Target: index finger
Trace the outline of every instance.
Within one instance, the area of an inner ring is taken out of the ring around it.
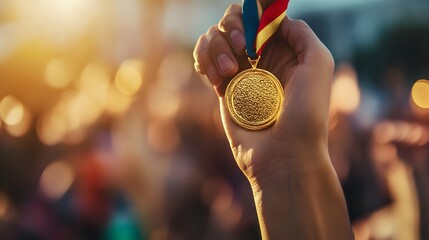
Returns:
[[[238,56],[243,55],[246,43],[244,33],[244,28],[242,18],[242,11],[241,6],[237,4],[232,4],[234,5],[229,6],[221,20],[219,22],[218,26],[220,31],[227,35],[228,40],[233,47],[234,51]]]

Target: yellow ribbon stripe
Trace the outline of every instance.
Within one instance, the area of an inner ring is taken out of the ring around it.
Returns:
[[[278,29],[282,20],[285,18],[286,14],[284,11],[283,13],[276,18],[276,19],[266,26],[258,33],[256,41],[256,51],[259,55],[261,49],[264,45],[270,38]]]

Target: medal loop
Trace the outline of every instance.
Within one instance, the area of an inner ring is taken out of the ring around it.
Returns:
[[[258,57],[255,59],[250,58],[252,57],[248,57],[248,60],[252,67],[252,69],[256,69],[258,64],[261,57],[259,54]]]

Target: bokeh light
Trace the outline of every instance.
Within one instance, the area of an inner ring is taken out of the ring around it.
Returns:
[[[67,129],[67,122],[62,116],[57,113],[52,112],[47,114],[38,121],[37,128],[37,133],[39,138],[44,144],[49,145],[54,145],[59,143],[64,137],[66,133]]]
[[[78,93],[80,94],[76,95],[70,103],[69,109],[70,113],[69,117],[76,116],[80,117],[80,119],[77,119],[78,123],[79,124],[83,124],[81,125],[85,126],[89,125],[95,122],[100,115],[103,109],[96,104],[95,103],[88,94],[84,93]]]
[[[332,88],[331,103],[331,107],[334,112],[337,111],[347,114],[350,114],[354,112],[358,109],[360,101],[360,91],[358,86],[356,73],[352,67],[348,65],[344,65],[339,68],[334,79]]]
[[[74,172],[72,166],[65,161],[61,160],[52,163],[47,166],[41,175],[39,184],[42,191],[46,196],[52,199],[57,199],[61,198],[64,194],[71,186],[74,180]]]
[[[144,65],[141,61],[133,60],[127,60],[122,63],[116,74],[114,82],[117,89],[120,93],[126,96],[131,96],[137,93],[140,89],[142,85],[143,81],[143,75]]]
[[[427,80],[418,80],[413,86],[411,95],[414,102],[418,107],[426,109],[429,109],[429,81]]]
[[[3,99],[0,103],[0,118],[8,125],[15,125],[22,121],[24,114],[24,107],[22,103],[14,97],[9,95],[3,98]]]
[[[23,109],[22,119],[16,124],[12,125],[7,125],[6,128],[7,131],[11,136],[16,137],[21,137],[25,135],[29,130],[31,126],[32,122],[32,118],[31,114],[27,108],[25,106]]]
[[[74,69],[70,62],[67,61],[63,59],[54,59],[46,66],[45,73],[45,81],[49,86],[53,88],[60,89],[64,88],[73,80],[74,74]]]
[[[108,68],[102,63],[98,62],[94,62],[87,65],[82,72],[80,79],[78,88],[82,94],[84,94],[90,98],[89,101],[94,102],[99,109],[97,110],[103,110],[105,106],[107,100],[110,84],[110,76]]]

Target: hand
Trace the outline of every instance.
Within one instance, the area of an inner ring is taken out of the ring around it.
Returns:
[[[327,148],[328,116],[331,82],[333,76],[334,64],[333,59],[330,53],[305,22],[286,18],[282,22],[279,30],[272,38],[264,49],[258,67],[272,72],[281,82],[285,90],[284,104],[278,121],[268,129],[260,131],[251,131],[242,128],[232,121],[226,109],[224,95],[225,89],[232,77],[241,71],[250,68],[245,51],[245,42],[241,11],[241,5],[232,5],[227,10],[217,26],[211,27],[208,32],[200,37],[194,51],[196,70],[210,80],[219,98],[222,120],[233,153],[238,165],[248,178],[258,181],[274,175],[289,172],[306,171],[320,165],[330,165]],[[324,159],[329,161],[318,162],[314,159]],[[303,159],[313,159],[312,161],[303,161]]]
[[[245,45],[240,5],[231,5],[218,25],[210,28],[208,32],[200,37],[194,52],[196,70],[203,75],[211,82],[219,97],[221,113],[224,128],[237,163],[249,180],[253,190],[255,203],[263,239],[282,239],[286,236],[291,239],[353,239],[346,206],[339,182],[330,162],[327,150],[328,116],[331,82],[333,76],[334,64],[331,54],[304,22],[286,18],[282,22],[279,30],[268,43],[262,54],[259,67],[272,72],[281,82],[285,90],[285,98],[279,119],[273,126],[262,131],[252,131],[244,129],[235,124],[227,112],[224,95],[226,87],[233,76],[239,72],[250,67],[244,52]]]

